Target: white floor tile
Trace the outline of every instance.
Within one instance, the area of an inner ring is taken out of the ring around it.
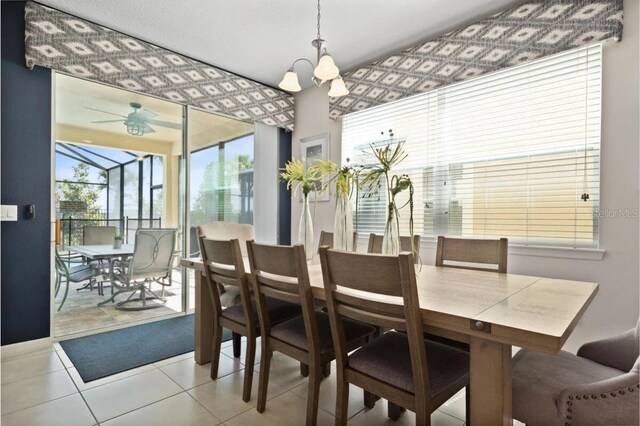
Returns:
[[[162,367],[170,364],[188,359],[192,359],[193,360],[195,359],[194,355],[194,351],[190,352],[173,357],[162,360],[157,362],[153,364],[157,367]]]
[[[49,351],[45,353],[26,357],[22,357],[1,363],[1,380],[2,384],[14,382],[44,374],[56,371],[63,370],[64,366],[57,354],[53,351]]]
[[[23,426],[27,425],[32,426],[89,426],[94,425],[96,421],[86,405],[80,394],[74,394],[32,407],[10,414],[2,416],[1,420],[2,426]]]
[[[158,401],[181,392],[181,388],[159,370],[155,369],[140,374],[90,389],[83,392],[86,401],[99,422],[102,422],[136,409]]]
[[[62,362],[65,368],[69,369],[74,367],[73,363],[64,350],[61,350],[56,352],[58,356]]]
[[[192,396],[219,419],[225,421],[243,412],[256,406],[257,391],[258,383],[257,376],[254,374],[251,399],[248,403],[241,400],[244,377],[244,371],[239,371],[197,387],[190,390],[189,393]]]
[[[188,390],[211,381],[210,374],[211,364],[199,365],[192,359],[185,360],[170,364],[160,368],[160,369],[185,390]],[[218,379],[239,370],[243,368],[242,364],[238,361],[221,354],[218,371]]]
[[[457,418],[464,421],[466,420],[466,410],[465,393],[464,389],[460,391],[441,406],[437,409]]]
[[[337,388],[335,371],[332,371],[331,375],[327,378],[323,379],[320,385],[319,408],[333,415],[335,415]],[[349,398],[348,419],[365,409],[362,389],[352,385],[349,385]],[[308,381],[293,389],[292,391],[306,400],[308,393]]]
[[[409,410],[405,411],[399,419],[395,422],[389,419],[387,415],[388,405],[386,400],[382,399],[378,401],[373,409],[367,409],[353,417],[347,422],[352,426],[375,426],[380,425],[409,426],[415,425],[415,414]],[[461,420],[440,411],[435,411],[431,417],[431,426],[463,426],[464,422]]]
[[[304,425],[306,421],[306,401],[292,392],[287,392],[267,402],[265,413],[259,413],[254,409],[249,410],[225,422],[226,426],[252,426],[256,425],[267,426],[295,426]],[[323,410],[318,410],[317,421],[317,426],[333,426],[335,421],[334,417]]]
[[[34,351],[9,352],[9,354],[5,354],[5,351],[0,350],[1,358],[1,362],[5,362],[21,358],[30,357],[30,356],[39,355],[45,354],[50,352],[54,352],[53,346],[52,346]]]
[[[7,414],[40,404],[72,394],[77,393],[77,390],[71,379],[65,370],[55,372],[41,375],[27,379],[2,385],[1,398],[2,415]]]
[[[221,352],[229,357],[233,358],[233,350],[232,341],[231,339],[225,347],[225,342],[222,343]],[[238,359],[243,363],[245,362],[246,352],[246,338],[243,336],[241,344],[241,355]],[[255,362],[256,364],[260,362],[261,352],[261,342],[259,337],[256,343],[256,347]]]
[[[157,369],[153,364],[149,364],[109,376],[86,383],[84,383],[76,368],[70,368],[67,370],[73,381],[81,392],[90,389],[109,383],[113,382],[142,373]]]
[[[103,424],[107,426],[127,426],[131,425],[142,426],[173,426],[177,425],[184,426],[212,426],[220,424],[220,421],[190,396],[186,393],[179,394],[147,406],[111,420]]]

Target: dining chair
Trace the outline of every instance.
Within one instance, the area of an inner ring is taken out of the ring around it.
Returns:
[[[333,232],[321,231],[319,240],[318,251],[319,252],[320,247],[325,246],[329,246],[327,247],[333,248]],[[355,252],[357,249],[357,242],[358,236],[357,232],[353,232],[353,251]]]
[[[136,230],[133,254],[130,259],[113,259],[113,268],[112,286],[118,289],[110,298],[103,302],[115,301],[115,297],[122,293],[131,292],[127,299],[116,303],[116,309],[125,310],[143,310],[162,307],[166,301],[163,296],[159,296],[150,288],[153,283],[161,284],[163,288],[167,284],[163,281],[171,278],[175,253],[175,245],[177,229],[171,228],[140,228]],[[129,306],[129,303],[141,302],[139,306]],[[161,303],[148,303],[155,300]],[[138,293],[139,297],[133,297]]]
[[[507,272],[508,238],[492,239],[468,239],[439,236],[437,242],[435,266],[463,269],[467,269],[503,273]],[[442,335],[425,334],[426,339],[453,346],[469,352],[468,336],[452,332],[448,332],[446,336]]]
[[[411,236],[400,236],[400,250],[407,252],[412,252],[415,247],[414,259],[417,263],[420,250],[420,243],[421,239],[420,235],[413,235],[413,245]],[[384,236],[372,233],[369,236],[367,253],[372,254],[381,254]]]
[[[112,245],[117,232],[116,226],[101,226],[87,225],[82,228],[83,237],[82,242],[83,245]],[[101,259],[90,261],[89,264],[92,268],[100,270],[101,274],[106,275],[109,267],[108,261]],[[79,291],[87,289],[93,291],[94,282],[92,280],[84,286],[75,290]],[[103,296],[103,282],[97,282],[98,294]]]
[[[444,266],[456,268],[467,269],[490,271],[495,271],[501,273],[507,273],[508,243],[508,238],[492,239],[474,239],[450,238],[439,235],[437,243],[435,266]],[[488,267],[483,265],[495,265],[492,267]]]
[[[261,331],[262,354],[260,368],[257,411],[261,413],[265,411],[271,359],[275,350],[309,366],[306,425],[316,425],[319,399],[319,390],[323,367],[335,359],[335,354],[328,314],[316,309],[310,283],[304,247],[300,245],[292,246],[281,246],[267,245],[247,242],[248,251]],[[372,340],[375,328],[357,321],[349,320],[344,322],[343,342],[346,348],[353,350]],[[269,297],[300,304],[302,309],[302,315],[279,324],[274,324],[268,311],[266,301]],[[368,398],[365,394],[365,404]]]
[[[396,405],[415,412],[417,425],[430,425],[430,414],[459,391],[469,385],[469,354],[458,349],[423,339],[422,317],[419,304],[413,255],[409,252],[403,252],[398,256],[348,253],[323,247],[320,251],[323,279],[336,355],[337,390],[336,407],[336,425],[346,425],[347,419],[349,383],[355,385],[383,398]],[[345,339],[345,323],[349,320],[358,320],[393,330],[366,344],[351,354]]]
[[[220,357],[223,327],[229,329],[238,336],[246,336],[247,345],[245,357],[245,363],[243,394],[242,398],[244,402],[250,401],[255,360],[256,340],[260,333],[257,310],[252,297],[246,274],[242,255],[238,239],[226,240],[216,240],[200,236],[199,241],[199,246],[205,268],[205,274],[208,291],[213,307],[213,339],[211,369],[210,377],[215,380],[217,377]],[[300,315],[301,310],[299,305],[270,298],[266,300],[268,311],[275,324]],[[240,295],[240,303],[223,309],[220,299],[219,284],[236,287]]]
[[[555,356],[521,349],[513,359],[512,384],[513,417],[529,426],[612,425],[639,425],[640,387],[640,320],[634,328],[616,336],[582,345],[576,355],[562,351]]]
[[[87,280],[93,284],[94,280],[103,273],[99,270],[91,267],[89,265],[83,264],[71,267],[67,265],[66,261],[61,256],[56,246],[55,251],[55,265],[56,279],[54,293],[55,298],[58,294],[64,279],[65,285],[65,289],[63,297],[57,311],[60,311],[65,303],[68,293],[70,283],[79,283]]]

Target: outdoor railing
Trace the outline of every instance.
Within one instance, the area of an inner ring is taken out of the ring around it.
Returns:
[[[58,220],[60,224],[59,231],[57,238],[61,245],[81,245],[83,238],[83,230],[84,226],[114,226],[118,229],[117,234],[122,235],[124,244],[133,243],[135,233],[138,228],[158,228],[162,226],[162,218],[131,218],[127,216],[121,219],[93,218],[75,218],[70,216]]]

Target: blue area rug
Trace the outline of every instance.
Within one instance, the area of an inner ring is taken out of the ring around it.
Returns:
[[[189,352],[194,351],[194,314],[180,317],[164,320],[84,337],[63,341],[60,344],[76,368],[79,374],[85,383],[128,370]],[[225,329],[223,335],[223,341],[231,339],[231,332]]]

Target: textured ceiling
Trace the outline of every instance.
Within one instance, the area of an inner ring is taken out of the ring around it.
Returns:
[[[103,1],[74,0],[39,0],[44,4],[133,36],[266,84],[276,86],[291,63],[300,56],[314,60],[315,52],[309,43],[316,35],[316,3],[312,0],[116,0]],[[322,3],[322,35],[339,68],[345,71],[411,45],[522,2],[517,0],[325,0]],[[299,73],[303,87],[309,87],[311,67],[299,62]]]

